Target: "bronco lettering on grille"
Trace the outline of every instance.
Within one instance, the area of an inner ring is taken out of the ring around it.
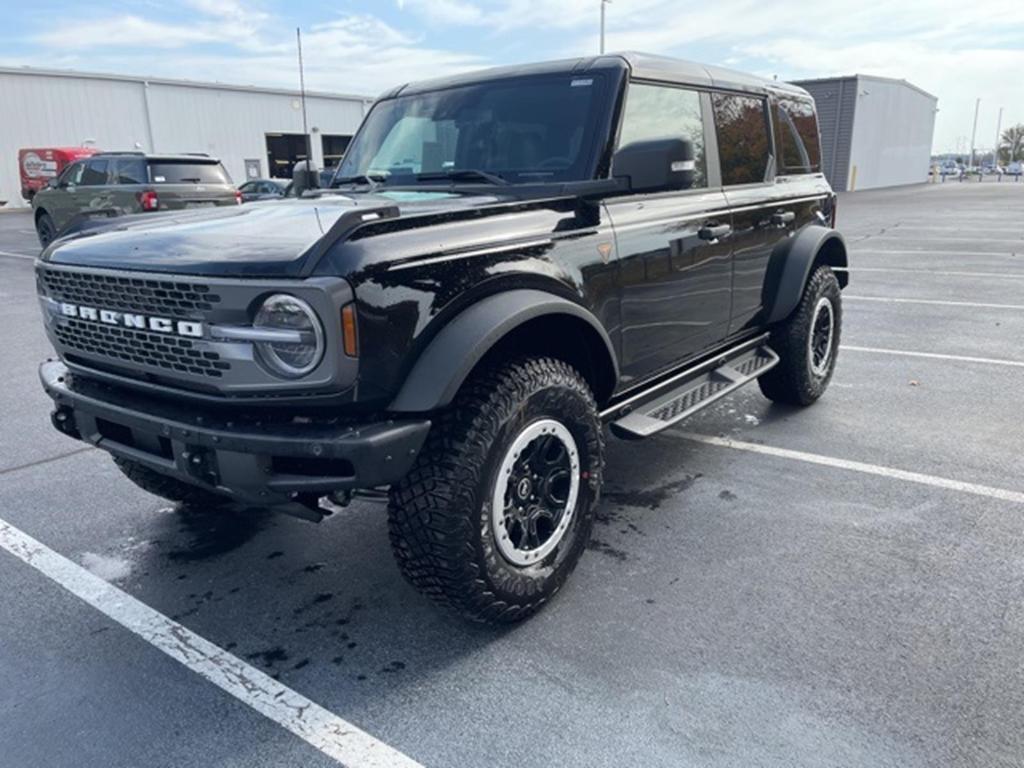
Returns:
[[[172,334],[192,338],[201,338],[203,334],[203,324],[199,322],[189,321],[102,309],[63,302],[59,304],[62,315],[105,324],[135,329],[147,330],[163,334]]]

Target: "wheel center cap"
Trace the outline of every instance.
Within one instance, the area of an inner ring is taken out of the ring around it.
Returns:
[[[517,497],[520,499],[526,499],[530,497],[533,489],[533,485],[530,478],[524,477],[517,482],[516,491]]]

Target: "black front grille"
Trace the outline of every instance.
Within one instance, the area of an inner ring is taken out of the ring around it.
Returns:
[[[198,349],[191,340],[139,330],[108,326],[75,318],[69,318],[57,324],[53,331],[60,342],[71,349],[116,360],[162,368],[167,370],[215,378],[221,377],[225,371],[230,369],[230,364],[221,360],[218,353]]]
[[[98,308],[178,318],[200,319],[201,315],[212,310],[222,299],[206,284],[119,276],[62,270],[40,267],[38,278],[46,295],[57,301]]]

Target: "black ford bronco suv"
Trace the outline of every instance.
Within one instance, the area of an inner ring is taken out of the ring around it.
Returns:
[[[587,544],[604,474],[604,426],[621,439],[650,437],[756,378],[767,398],[806,406],[822,395],[831,378],[838,348],[848,254],[835,225],[836,199],[821,172],[818,128],[812,99],[799,88],[720,69],[635,53],[496,70],[396,88],[372,106],[330,188],[296,199],[212,210],[139,216],[86,224],[50,245],[37,262],[39,292],[49,336],[61,359],[41,366],[41,382],[56,404],[52,422],[61,432],[109,451],[122,471],[142,488],[173,500],[211,507],[222,497],[319,519],[357,494],[387,495],[391,542],[402,573],[423,593],[477,621],[504,622],[526,618],[559,591]]]

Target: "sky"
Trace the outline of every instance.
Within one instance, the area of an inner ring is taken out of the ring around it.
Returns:
[[[294,28],[302,27],[307,89],[374,96],[399,83],[496,65],[591,55],[599,50],[600,0],[312,0],[0,0],[0,65],[41,67],[297,88]],[[969,3],[928,0],[836,2],[832,0],[614,0],[607,8],[607,50],[641,50],[725,66],[784,80],[862,73],[904,79],[939,97],[934,150],[942,152],[969,146],[976,98],[982,98],[975,144],[980,148],[993,146],[999,107],[1005,107],[1002,124],[1024,123],[1024,1],[978,0]]]

